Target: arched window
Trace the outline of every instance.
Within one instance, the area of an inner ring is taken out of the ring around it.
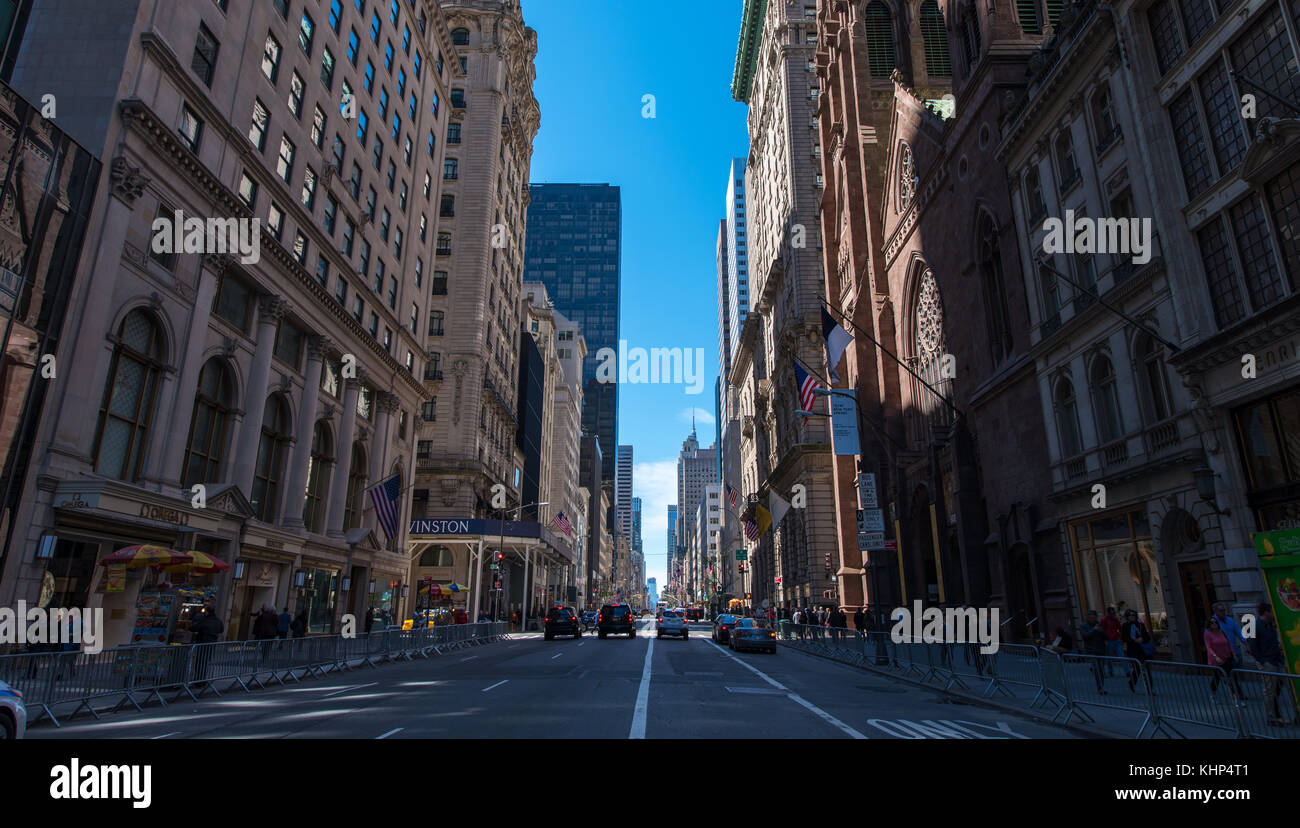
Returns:
[[[912,436],[917,440],[925,440],[924,426],[939,427],[949,424],[949,410],[946,400],[951,398],[951,379],[945,377],[944,360],[946,354],[943,311],[939,288],[932,270],[926,268],[918,281],[913,313],[914,328],[912,369],[919,377],[912,376],[912,406],[917,415],[914,424],[919,430]]]
[[[461,27],[451,31],[452,40],[454,45],[462,46],[469,45],[469,29]]]
[[[326,423],[318,420],[314,428],[309,464],[306,498],[304,503],[303,522],[306,528],[310,531],[319,533],[322,529],[325,511],[324,507],[330,469],[334,461],[332,441]]]
[[[1151,335],[1143,335],[1138,341],[1138,352],[1144,384],[1150,406],[1150,415],[1154,418],[1152,422],[1162,422],[1172,414],[1163,347]]]
[[[889,78],[896,65],[891,13],[881,0],[873,0],[867,5],[864,16],[867,39],[869,67],[871,76],[878,78]]]
[[[1069,379],[1063,378],[1058,381],[1055,393],[1057,424],[1061,442],[1061,459],[1072,458],[1082,453],[1083,449],[1082,439],[1078,416],[1077,401],[1073,386]]]
[[[994,365],[1000,364],[1010,353],[1013,347],[997,229],[988,213],[983,213],[980,221],[978,263],[985,301],[989,340]]]
[[[181,481],[184,488],[200,483],[212,483],[220,480],[222,455],[225,448],[231,412],[234,404],[233,381],[223,359],[213,357],[203,367],[198,381]]]
[[[364,490],[367,472],[365,451],[360,444],[354,442],[352,449],[344,516],[343,529],[360,527],[362,510],[362,494]]]
[[[924,0],[920,8],[919,23],[923,39],[927,72],[932,77],[951,77],[951,66],[944,17],[935,0]]]
[[[1123,426],[1120,412],[1115,372],[1112,361],[1103,353],[1094,358],[1091,374],[1091,388],[1094,410],[1098,425],[1099,438],[1105,444],[1121,438],[1123,432]]]
[[[151,315],[141,310],[132,310],[123,320],[118,330],[98,421],[93,452],[96,472],[118,480],[134,481],[139,473],[152,420],[163,363],[163,344],[161,328]]]
[[[1114,139],[1119,133],[1119,128],[1114,116],[1109,86],[1105,81],[1092,97],[1091,104],[1093,122],[1097,145],[1099,151],[1109,146]]]
[[[1036,164],[1027,171],[1025,182],[1026,198],[1031,223],[1037,223],[1037,220],[1045,215],[1047,208],[1042,193],[1040,175]]]
[[[250,500],[257,518],[268,523],[274,520],[278,504],[279,488],[289,436],[289,417],[286,403],[278,394],[274,394],[266,400],[256,461],[254,478]]]
[[[980,56],[981,48],[981,36],[977,14],[973,7],[963,14],[961,19],[962,23],[961,27],[963,39],[963,43],[968,75]]]
[[[421,554],[418,565],[422,567],[450,567],[454,565],[454,561],[452,551],[447,546],[438,546],[434,547],[427,547]]]
[[[1017,15],[1023,32],[1027,34],[1040,34],[1042,30],[1035,0],[1016,0]]]
[[[1071,131],[1067,127],[1059,133],[1054,143],[1062,195],[1069,189],[1080,175],[1075,157]]]

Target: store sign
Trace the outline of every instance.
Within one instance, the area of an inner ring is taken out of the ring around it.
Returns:
[[[409,535],[414,536],[481,535],[486,536],[501,535],[504,528],[504,536],[511,537],[540,538],[542,528],[540,523],[527,521],[503,521],[482,519],[412,519],[409,523]]]
[[[141,503],[139,516],[153,520],[184,526],[188,526],[189,520],[189,515],[178,510]]]
[[[249,561],[248,587],[276,587],[278,583],[278,566],[269,562]]]

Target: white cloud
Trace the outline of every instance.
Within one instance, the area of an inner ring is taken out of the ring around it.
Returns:
[[[673,458],[634,463],[633,482],[635,494],[642,499],[642,541],[646,562],[646,575],[657,579],[661,588],[665,583],[667,568],[667,507],[677,502],[677,459]]]

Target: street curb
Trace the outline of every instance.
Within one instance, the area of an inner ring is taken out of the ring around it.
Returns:
[[[980,696],[973,696],[966,693],[945,689],[874,667],[846,662],[823,654],[787,647],[788,651],[801,653],[852,668],[860,670],[939,693],[967,702],[1024,716],[1043,723],[1063,728],[1090,738],[1121,739],[1136,739],[1117,732],[1078,724],[1058,722],[1038,711],[1021,708]]]

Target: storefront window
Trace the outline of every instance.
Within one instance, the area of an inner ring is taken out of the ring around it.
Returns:
[[[65,540],[59,540],[55,545],[53,554],[47,563],[39,603],[43,607],[84,607],[88,605],[89,589],[95,563],[97,549],[95,545]]]
[[[1163,584],[1157,567],[1148,519],[1144,511],[1133,510],[1108,513],[1096,518],[1071,524],[1070,535],[1074,556],[1077,595],[1081,613],[1094,609],[1103,614],[1107,607],[1115,606],[1121,616],[1128,609],[1135,610],[1150,629],[1158,648],[1167,652],[1169,648],[1167,614]]]
[[[331,633],[335,605],[336,591],[338,578],[337,573],[328,570],[308,569],[304,571],[304,583],[299,593],[298,609],[306,611],[308,623],[308,632],[317,633]]]
[[[1300,527],[1300,502],[1295,498],[1294,485],[1300,481],[1300,389],[1295,389],[1255,403],[1235,411],[1238,439],[1250,488],[1249,503],[1254,508],[1260,529],[1269,530]]]

